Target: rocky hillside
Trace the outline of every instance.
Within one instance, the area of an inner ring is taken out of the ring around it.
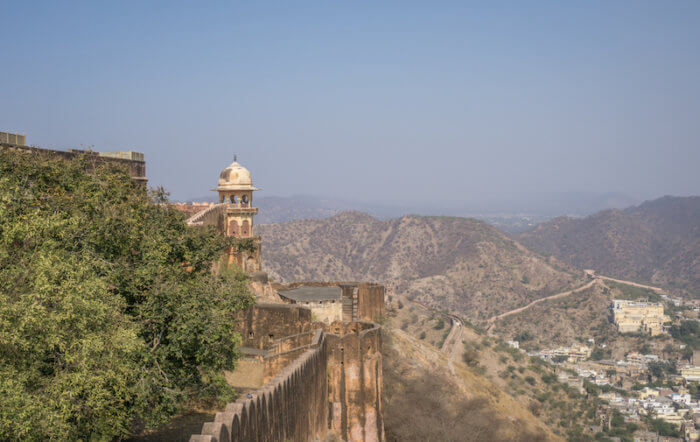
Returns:
[[[546,259],[532,252],[486,223],[469,218],[406,216],[384,222],[359,212],[342,212],[328,219],[304,220],[258,226],[257,231],[263,238],[263,266],[272,278],[284,282],[298,280],[369,280],[389,284],[397,291],[436,308],[457,312],[474,320],[482,320],[579,283],[580,273],[553,258]]]
[[[696,295],[700,294],[700,197],[665,197],[623,210],[606,210],[584,218],[577,219],[560,217],[541,224],[518,237],[521,242],[536,251],[552,255],[579,268],[591,268],[604,275],[664,286],[676,292]]]

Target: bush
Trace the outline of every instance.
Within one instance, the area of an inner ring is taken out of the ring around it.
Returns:
[[[164,205],[166,194],[160,190],[148,196],[141,186],[132,182],[127,172],[113,165],[95,166],[87,156],[69,162],[44,155],[0,151],[0,396],[0,440],[108,440],[126,437],[137,419],[151,427],[171,417],[187,399],[214,395],[225,401],[233,396],[219,373],[234,367],[241,336],[231,331],[235,312],[251,304],[244,276],[227,270],[216,276],[210,269],[231,243],[211,229],[187,228],[184,216]]]
[[[534,377],[530,376],[528,376],[524,378],[527,383],[531,385],[535,385],[536,381]]]

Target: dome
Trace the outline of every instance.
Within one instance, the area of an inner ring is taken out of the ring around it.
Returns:
[[[222,171],[219,178],[217,190],[258,190],[252,186],[252,179],[249,171],[234,160],[234,162]]]

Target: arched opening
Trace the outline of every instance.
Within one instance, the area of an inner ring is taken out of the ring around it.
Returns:
[[[240,232],[242,237],[246,237],[250,236],[250,225],[248,220],[244,220],[242,223]]]
[[[247,207],[249,202],[248,195],[244,194],[241,198],[241,200],[242,206]]]
[[[238,199],[236,195],[232,194],[230,196],[230,202],[233,204],[238,204]]]
[[[229,223],[228,235],[231,236],[239,236],[239,228],[238,224],[235,220],[231,220]]]

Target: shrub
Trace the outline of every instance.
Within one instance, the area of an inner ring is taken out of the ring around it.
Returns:
[[[4,151],[0,153],[0,347],[0,440],[108,440],[126,437],[136,419],[153,426],[171,417],[187,399],[211,395],[229,401],[233,393],[219,373],[234,367],[241,338],[231,330],[235,312],[251,304],[244,275],[226,269],[214,275],[211,268],[231,242],[211,229],[187,228],[184,216],[165,205],[167,195],[161,189],[148,195],[140,185],[132,182],[127,172],[114,165],[95,166],[87,156],[71,161],[35,154],[20,154]]]
[[[528,376],[524,378],[527,383],[531,385],[534,385],[536,382],[535,378],[531,376]]]

